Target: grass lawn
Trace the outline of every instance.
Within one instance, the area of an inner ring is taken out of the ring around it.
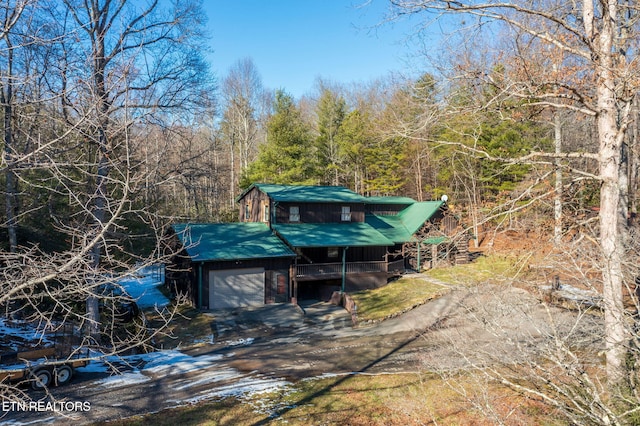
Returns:
[[[495,255],[490,256],[481,256],[472,262],[467,264],[441,268],[432,269],[423,273],[427,276],[450,284],[459,285],[474,285],[483,283],[489,281],[496,284],[501,282],[510,281],[515,279],[528,271],[527,264],[527,258],[523,258]]]
[[[381,288],[361,291],[350,295],[354,300],[357,306],[358,321],[381,320],[397,314],[401,313],[426,302],[443,294],[449,290],[445,287],[433,282],[426,281],[418,276],[412,276],[410,277],[404,277],[392,282]]]
[[[433,269],[422,274],[403,277],[381,288],[363,291],[351,294],[358,308],[358,317],[360,321],[379,320],[394,316],[442,295],[449,290],[450,285],[474,285],[489,281],[496,283],[512,280],[521,274],[526,264],[521,260],[514,258],[496,255],[487,257],[482,256],[472,263]]]

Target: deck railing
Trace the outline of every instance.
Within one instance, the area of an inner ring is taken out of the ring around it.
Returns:
[[[296,266],[296,278],[342,275],[343,263],[324,263],[322,264],[300,264]],[[348,274],[374,272],[387,272],[387,262],[383,261],[378,261],[376,262],[350,262],[346,263],[346,273]]]

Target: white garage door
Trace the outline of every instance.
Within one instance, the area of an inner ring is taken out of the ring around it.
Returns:
[[[265,277],[263,268],[255,268],[251,269],[241,269],[210,271],[209,280],[209,305],[210,309],[218,309],[264,305]]]

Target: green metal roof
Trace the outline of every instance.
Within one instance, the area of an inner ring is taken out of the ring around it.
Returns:
[[[365,203],[366,198],[344,187],[334,186],[316,186],[294,185],[254,184],[239,197],[240,198],[254,187],[265,193],[274,201],[289,202],[316,202],[320,203],[329,202]]]
[[[403,243],[408,241],[411,239],[412,235],[403,224],[399,216],[392,216],[366,215],[365,220],[367,224],[368,224],[377,231],[395,243]]]
[[[242,260],[265,258],[292,257],[297,256],[263,223],[217,223],[215,224],[174,224],[173,227],[178,237],[193,261],[209,261]]]
[[[365,222],[371,226],[386,237],[396,243],[402,243],[410,241],[413,235],[440,209],[444,202],[440,201],[431,201],[427,202],[417,202],[404,209],[397,215],[366,215]]]
[[[288,242],[291,246],[303,248],[320,247],[354,247],[377,246],[393,246],[394,242],[368,224],[361,222],[351,222],[347,223],[277,224],[275,228],[279,235]]]
[[[400,204],[404,204],[408,205],[417,202],[413,199],[408,197],[394,196],[373,196],[369,197],[366,197],[367,204],[393,204],[395,205]]]
[[[448,241],[448,237],[444,236],[436,236],[434,237],[427,238],[421,243],[424,244],[428,244],[435,245],[440,244],[446,241]]]
[[[419,230],[424,224],[427,221],[436,213],[437,213],[444,203],[443,201],[428,201],[426,202],[418,202],[411,205],[404,209],[398,215],[404,225],[411,234],[413,234]]]

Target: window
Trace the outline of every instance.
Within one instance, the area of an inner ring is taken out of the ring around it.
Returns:
[[[249,221],[250,219],[251,207],[249,203],[245,204],[244,215],[244,221]]]
[[[350,206],[342,206],[341,217],[341,221],[351,221],[351,213]]]
[[[263,207],[263,222],[269,222],[270,217],[269,212],[269,204],[265,204]]]
[[[339,255],[339,251],[338,247],[329,247],[328,250],[328,258],[337,258]]]
[[[297,206],[290,206],[289,209],[289,222],[300,222],[300,218],[299,207]]]

